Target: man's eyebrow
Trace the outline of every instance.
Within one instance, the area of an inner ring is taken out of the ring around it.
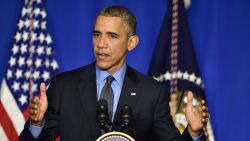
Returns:
[[[113,32],[107,32],[107,34],[112,35],[119,36],[117,33]]]
[[[94,30],[93,33],[102,33],[100,31]]]

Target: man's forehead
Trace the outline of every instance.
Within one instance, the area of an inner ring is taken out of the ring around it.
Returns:
[[[98,16],[95,23],[95,27],[93,28],[98,29],[96,28],[101,29],[109,29],[124,28],[124,24],[121,18],[119,17],[112,17]]]
[[[112,32],[118,34],[124,34],[122,33],[128,34],[129,29],[127,24],[121,17],[113,16],[107,16],[99,15],[96,19],[94,27],[94,32],[96,31],[105,33]]]
[[[113,22],[122,23],[123,21],[124,20],[120,17],[106,16],[99,15],[96,19],[96,22],[104,21],[105,22]]]

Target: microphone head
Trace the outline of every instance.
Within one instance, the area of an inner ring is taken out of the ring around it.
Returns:
[[[108,114],[108,104],[106,100],[104,99],[100,99],[97,103],[97,113],[103,112],[101,113],[103,113],[107,112]]]
[[[129,125],[131,121],[132,117],[132,110],[130,106],[126,105],[124,105],[123,107],[122,105],[121,112],[121,122],[126,125]]]
[[[97,113],[96,118],[97,122],[102,126],[106,124],[107,122],[108,124],[109,119],[107,101],[103,99],[100,99],[97,103],[97,107],[96,109]]]

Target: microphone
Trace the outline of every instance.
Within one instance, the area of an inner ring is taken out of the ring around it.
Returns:
[[[97,114],[96,119],[98,123],[100,128],[104,130],[106,132],[110,132],[111,130],[112,124],[110,120],[109,121],[108,109],[108,105],[106,100],[102,99],[100,99],[97,103],[97,110],[96,108]]]
[[[130,106],[126,105],[124,105],[121,109],[120,115],[121,123],[119,129],[121,131],[125,131],[129,126],[131,122],[132,118],[132,110]]]

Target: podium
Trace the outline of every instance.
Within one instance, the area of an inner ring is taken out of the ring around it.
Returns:
[[[96,141],[135,141],[132,137],[127,134],[120,132],[112,131],[114,132],[109,132],[104,134],[97,139]]]

